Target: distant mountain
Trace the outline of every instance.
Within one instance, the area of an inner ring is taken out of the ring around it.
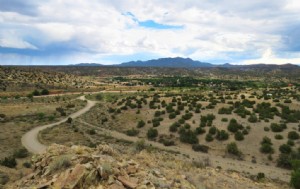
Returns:
[[[98,67],[102,66],[109,67],[154,67],[175,68],[188,68],[186,69],[193,68],[217,68],[215,67],[224,68],[247,69],[288,69],[299,68],[299,66],[294,64],[290,64],[290,63],[280,65],[274,64],[266,64],[262,63],[247,65],[235,65],[228,63],[217,65],[205,62],[197,61],[198,60],[193,60],[189,58],[175,57],[177,58],[165,58],[155,59],[144,61],[134,61],[126,62],[119,64],[109,65],[105,65],[97,63],[83,63],[68,65],[71,66],[94,67]]]
[[[95,63],[81,63],[77,64],[72,64],[68,66],[79,66],[86,67],[93,66],[91,67],[96,66],[105,66],[103,64]]]
[[[175,57],[177,58],[163,58],[145,61],[133,61],[122,63],[115,66],[126,67],[164,67],[183,68],[193,68],[208,67],[212,67],[216,66],[210,63],[197,61],[187,58]]]

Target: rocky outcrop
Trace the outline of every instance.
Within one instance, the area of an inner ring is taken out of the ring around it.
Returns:
[[[199,167],[199,163],[184,160],[174,154],[158,151],[150,151],[144,150],[140,152],[134,153],[127,149],[114,149],[107,145],[100,145],[95,148],[90,148],[82,146],[76,146],[68,147],[61,145],[54,144],[49,147],[45,153],[38,155],[32,157],[33,169],[31,173],[9,187],[10,188],[29,188],[44,189],[49,188],[82,189],[146,189],[165,188],[174,189],[201,189],[226,188],[230,189],[239,188],[247,188],[251,189],[266,188],[271,189],[288,188],[287,184],[272,183],[266,180],[262,182],[256,182],[236,172],[228,172],[208,167]]]

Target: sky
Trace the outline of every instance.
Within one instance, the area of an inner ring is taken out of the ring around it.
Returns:
[[[137,60],[146,60],[167,57],[188,57],[196,60],[218,64],[228,63],[235,64],[254,64],[258,63],[275,64],[283,64],[287,63],[300,64],[300,0],[254,0],[248,1],[226,0],[111,0],[26,0],[0,0],[0,65],[61,65],[65,64],[88,63],[114,64]]]

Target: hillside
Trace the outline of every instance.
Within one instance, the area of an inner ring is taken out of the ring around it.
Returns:
[[[229,189],[240,188],[259,189],[257,188],[280,189],[288,188],[287,184],[281,184],[263,179],[259,181],[254,177],[250,179],[237,172],[228,172],[217,169],[206,167],[209,163],[209,160],[198,161],[183,160],[178,156],[165,152],[157,151],[153,149],[142,150],[142,146],[138,146],[134,149],[125,149],[121,146],[116,146],[100,145],[95,148],[91,148],[80,146],[76,146],[68,147],[60,145],[53,145],[48,148],[46,153],[32,157],[33,165],[32,173],[15,183],[8,185],[8,188],[67,188],[72,189],[81,188],[114,189],[127,189],[174,188],[194,189],[199,188],[214,189],[212,188]]]
[[[81,78],[71,73],[57,72],[46,68],[42,69],[38,69],[37,67],[0,67],[0,91],[6,92],[15,91],[20,91],[38,89],[46,88],[49,89],[72,89],[85,88],[95,85],[87,79]]]

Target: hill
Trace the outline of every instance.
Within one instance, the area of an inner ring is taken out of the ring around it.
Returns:
[[[269,179],[262,182],[258,182],[247,177],[240,173],[229,171],[229,172],[218,169],[207,167],[209,161],[185,161],[167,152],[156,151],[155,149],[149,150],[136,151],[119,146],[112,147],[107,145],[100,145],[95,148],[90,148],[82,146],[76,146],[68,147],[54,144],[48,148],[47,152],[33,157],[32,159],[34,165],[31,173],[18,181],[8,185],[8,187],[15,188],[66,188],[73,189],[80,188],[115,189],[125,189],[172,188],[183,188],[188,189],[205,188],[209,189],[216,188],[224,189],[231,188],[248,188],[257,189],[262,188],[271,189],[288,188],[287,184],[271,183]]]

